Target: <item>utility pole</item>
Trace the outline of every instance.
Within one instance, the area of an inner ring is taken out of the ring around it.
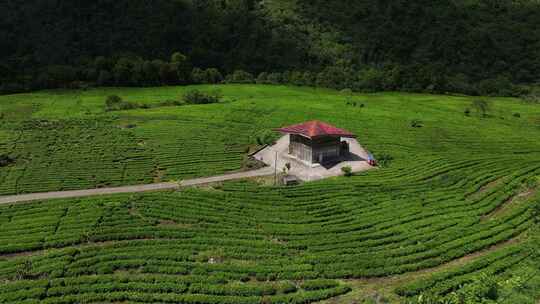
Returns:
[[[275,150],[275,154],[274,169],[274,185],[277,185],[277,164],[278,152],[279,151]]]

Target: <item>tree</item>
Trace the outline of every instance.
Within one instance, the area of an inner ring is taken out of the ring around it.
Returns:
[[[123,57],[125,58],[120,58],[114,66],[113,71],[113,75],[116,85],[121,85],[119,86],[128,85],[132,85],[132,79],[131,79],[133,71],[133,62],[128,58]]]
[[[146,85],[155,85],[159,84],[160,80],[160,68],[163,64],[163,62],[159,60],[155,60],[153,61],[144,61],[142,65],[142,78],[143,78]]]
[[[369,68],[359,71],[357,81],[355,85],[355,88],[361,91],[366,91],[370,92],[375,91],[382,90],[384,81],[384,75],[383,71],[375,68]]]
[[[106,86],[112,84],[111,82],[112,80],[112,76],[110,72],[106,70],[101,70],[99,73],[98,79],[97,80],[97,84],[101,86]]]
[[[513,95],[513,87],[512,83],[508,77],[502,76],[497,76],[499,77],[482,80],[478,85],[478,90],[481,95],[492,95],[509,96]]]
[[[179,52],[176,52],[171,55],[171,67],[170,65],[171,72],[176,74],[176,81],[181,84],[185,84],[189,83],[192,69],[188,57],[183,54]]]
[[[192,81],[197,84],[206,83],[207,83],[207,79],[205,71],[197,67],[192,70],[191,77]]]
[[[282,75],[281,73],[277,73],[273,72],[275,73],[269,73],[267,77],[267,79],[268,83],[273,84],[278,84],[282,83]]]
[[[264,72],[262,72],[257,76],[256,83],[261,84],[269,83],[268,82],[268,73]]]
[[[252,83],[254,82],[254,78],[252,74],[243,70],[236,70],[231,74],[227,75],[227,77],[226,81],[232,83]]]
[[[178,82],[177,77],[177,70],[174,66],[169,63],[164,62],[159,68],[159,74],[160,82],[163,84],[168,85],[175,84]]]
[[[305,84],[304,81],[303,73],[299,71],[293,71],[292,73],[291,71],[290,80],[291,84],[298,85],[296,86],[301,86]]]
[[[213,84],[221,83],[223,81],[223,77],[220,71],[216,68],[209,68],[205,70],[205,72],[207,79],[208,83]]]

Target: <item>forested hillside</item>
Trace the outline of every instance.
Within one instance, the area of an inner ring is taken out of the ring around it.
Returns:
[[[523,93],[511,84],[535,83],[540,77],[540,4],[536,1],[448,0],[369,0],[353,1],[327,0],[163,0],[145,1],[141,0],[99,1],[12,0],[0,2],[0,79],[2,92],[58,87],[92,85],[146,85],[209,82],[193,76],[192,68],[217,68],[224,76],[238,70],[248,71],[253,77],[229,77],[230,82],[238,81],[252,82],[258,77],[259,82],[287,83],[367,90],[402,90],[514,95]],[[183,54],[181,63],[170,58],[175,51]]]

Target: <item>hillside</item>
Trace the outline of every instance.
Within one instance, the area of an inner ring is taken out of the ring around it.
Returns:
[[[536,1],[460,1],[450,0],[384,1],[364,0],[360,1],[248,0],[209,1],[205,0],[109,1],[86,1],[18,0],[0,2],[0,36],[5,38],[0,41],[0,93],[63,87],[98,86],[153,86],[157,84],[178,84],[197,82],[190,76],[191,68],[217,68],[224,76],[240,68],[257,76],[262,72],[308,72],[316,74],[301,81],[314,82],[329,87],[345,86],[359,90],[404,90],[420,92],[456,92],[472,94],[520,95],[521,91],[512,89],[511,84],[530,84],[540,80],[540,4]],[[149,63],[145,69],[142,60],[152,61],[158,71],[176,50],[188,58],[185,74],[178,79],[157,78]],[[131,72],[122,72],[126,65],[134,65]],[[133,73],[144,74],[131,79]],[[282,80],[297,84],[295,79]]]
[[[0,206],[0,303],[317,303],[372,303],[381,297],[392,303],[414,303],[420,294],[444,297],[447,301],[465,296],[474,303],[536,303],[540,297],[539,241],[537,235],[540,165],[540,107],[515,98],[482,98],[488,106],[485,115],[475,106],[474,97],[397,93],[360,94],[302,87],[258,85],[218,85],[145,88],[117,88],[78,90],[56,90],[0,96],[0,155],[8,155],[11,162],[0,167],[0,194],[88,188],[172,180],[211,175],[244,169],[246,152],[272,128],[316,118],[353,131],[361,143],[383,162],[383,167],[350,177],[338,177],[291,187],[271,186],[264,179],[236,181],[177,191],[58,200]],[[191,89],[222,91],[223,102],[203,105],[176,105],[169,103]],[[105,112],[105,98],[113,93],[144,108]]]

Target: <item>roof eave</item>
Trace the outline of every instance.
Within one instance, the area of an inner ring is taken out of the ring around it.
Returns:
[[[327,134],[312,136],[310,136],[300,132],[289,131],[282,129],[274,129],[274,131],[277,131],[286,134],[293,134],[298,135],[311,139],[323,137],[333,137],[352,138],[357,138],[357,136],[353,134]]]

